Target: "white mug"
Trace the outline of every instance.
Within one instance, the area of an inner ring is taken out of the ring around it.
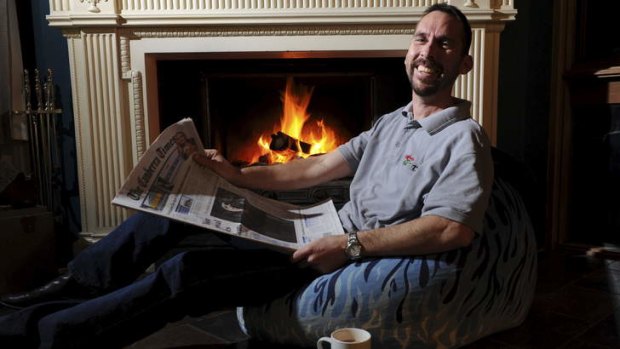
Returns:
[[[330,349],[371,349],[371,334],[365,330],[357,328],[341,328],[332,332],[330,337],[321,337],[317,342],[317,349],[323,349],[323,343],[330,343]]]

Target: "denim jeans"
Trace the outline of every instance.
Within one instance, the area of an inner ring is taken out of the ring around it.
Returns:
[[[231,308],[236,306],[261,304],[271,299],[281,296],[310,281],[317,275],[314,271],[295,267],[287,255],[263,249],[242,250],[234,247],[222,249],[201,249],[181,252],[161,263],[153,273],[144,274],[144,270],[183,238],[186,226],[152,215],[138,213],[127,220],[102,240],[80,253],[67,266],[80,284],[88,288],[102,292],[101,296],[86,300],[62,300],[35,305],[0,318],[0,347],[4,347],[79,348],[111,348],[125,346],[184,316],[199,316],[214,310]]]

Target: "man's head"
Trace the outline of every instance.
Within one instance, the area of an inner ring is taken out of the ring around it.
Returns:
[[[473,65],[472,57],[468,54],[471,41],[471,28],[466,18],[458,8],[442,3],[429,7],[418,24],[405,61],[406,69],[415,95],[422,97],[434,96],[441,92],[441,97],[449,97],[454,83],[459,74],[464,74],[470,71]]]
[[[462,51],[463,56],[468,55],[471,44],[472,38],[472,32],[470,24],[468,20],[464,14],[456,7],[445,3],[439,3],[433,5],[429,7],[424,11],[424,15],[428,14],[435,11],[439,11],[450,15],[458,20],[462,24],[463,28],[463,43],[464,43]]]

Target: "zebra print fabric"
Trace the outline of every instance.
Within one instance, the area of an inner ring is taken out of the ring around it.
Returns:
[[[319,337],[329,335],[334,329],[344,327],[361,327],[372,333],[373,348],[455,348],[472,342],[487,335],[519,325],[525,318],[532,302],[537,270],[536,244],[533,230],[523,202],[513,187],[496,177],[489,206],[485,218],[484,231],[469,247],[435,255],[395,258],[370,259],[351,264],[332,273],[320,276],[304,288],[262,306],[240,309],[239,313],[248,334],[260,340],[302,346],[312,346]]]

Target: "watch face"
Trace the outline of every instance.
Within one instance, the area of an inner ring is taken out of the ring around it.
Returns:
[[[348,238],[348,242],[346,248],[345,247],[345,252],[349,259],[354,260],[358,259],[361,257],[362,247],[357,237],[357,233],[355,232],[350,232]]]
[[[356,258],[360,256],[361,252],[361,245],[359,244],[354,243],[347,246],[347,247],[346,251],[348,256],[351,258]]]

